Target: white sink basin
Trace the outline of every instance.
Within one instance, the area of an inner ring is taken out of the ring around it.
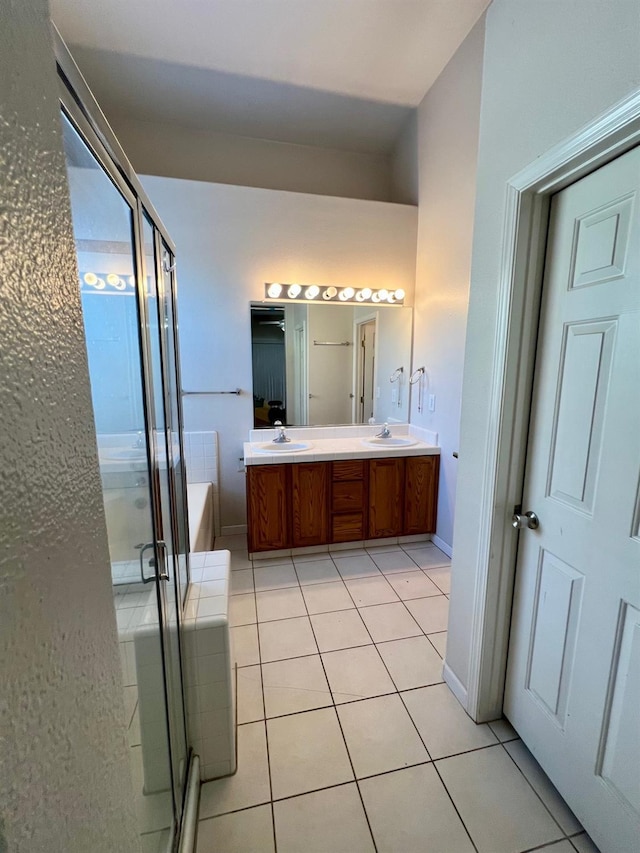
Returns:
[[[417,440],[411,438],[397,437],[382,438],[380,437],[374,437],[369,439],[363,439],[363,444],[377,449],[409,447],[418,444]]]
[[[264,453],[293,453],[308,450],[313,446],[307,442],[296,442],[292,441],[285,443],[277,443],[272,441],[272,442],[259,445],[252,445],[252,449],[257,452]]]

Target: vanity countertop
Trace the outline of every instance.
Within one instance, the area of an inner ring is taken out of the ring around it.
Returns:
[[[379,425],[374,428],[354,430],[359,434],[349,436],[349,428],[342,428],[317,430],[304,428],[287,430],[287,435],[291,440],[291,450],[283,445],[281,450],[276,446],[272,447],[273,430],[263,430],[256,437],[256,431],[252,432],[252,441],[244,443],[244,465],[258,465],[286,463],[326,461],[346,459],[370,459],[394,456],[407,456],[440,455],[440,449],[438,445],[409,434],[406,427],[392,431],[393,438],[412,443],[398,446],[384,444],[381,439],[379,446],[372,446],[368,443],[381,428]],[[293,450],[294,445],[307,445],[304,449]]]

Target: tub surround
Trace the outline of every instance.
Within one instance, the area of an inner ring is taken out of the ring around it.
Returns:
[[[222,550],[190,555],[191,582],[183,616],[183,663],[187,724],[192,748],[200,757],[200,774],[203,781],[231,774],[236,770],[236,722],[234,669],[235,663],[229,623],[229,595],[230,551]]]
[[[388,456],[409,456],[440,455],[437,433],[407,424],[389,424],[393,438],[410,438],[417,443],[405,446],[381,445],[375,448],[365,443],[376,436],[383,428],[383,424],[324,427],[286,427],[286,433],[293,443],[307,443],[310,448],[289,453],[275,447],[272,453],[258,449],[270,444],[275,436],[275,429],[250,430],[250,440],[244,444],[244,465],[256,465],[327,461],[345,459],[372,459]]]

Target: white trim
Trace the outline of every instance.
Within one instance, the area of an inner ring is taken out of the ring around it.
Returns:
[[[451,669],[450,669],[445,660],[443,667],[443,677],[445,682],[451,691],[463,707],[466,709],[468,705],[468,696],[467,691],[462,683]]]
[[[452,557],[452,546],[447,543],[435,534],[431,536],[431,541],[450,558]]]
[[[502,709],[517,540],[509,523],[511,508],[518,503],[522,493],[535,345],[541,288],[542,264],[550,195],[562,189],[640,142],[640,95],[639,91],[630,95],[574,135],[548,151],[512,178],[507,183],[501,265],[489,411],[489,430],[480,511],[480,536],[477,555],[478,568],[474,601],[468,684],[464,702],[453,683],[458,681],[445,665],[445,679],[473,719],[480,722],[501,717]]]

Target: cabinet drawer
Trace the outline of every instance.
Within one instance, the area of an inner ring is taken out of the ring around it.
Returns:
[[[361,511],[360,513],[353,513],[334,515],[332,519],[332,542],[338,542],[359,541],[365,539],[364,515]]]
[[[333,482],[344,481],[363,480],[365,475],[365,468],[366,462],[363,460],[346,460],[342,461],[333,461]]]
[[[333,512],[362,512],[364,501],[364,485],[363,481],[348,481],[346,482],[334,482],[332,492],[332,508]]]

